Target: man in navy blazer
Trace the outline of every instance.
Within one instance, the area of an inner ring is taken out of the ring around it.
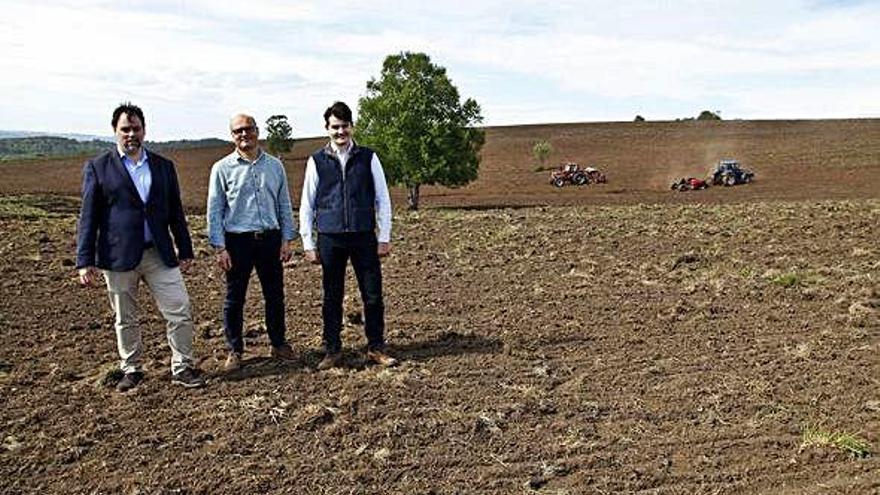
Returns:
[[[181,200],[177,176],[172,162],[144,148],[145,120],[141,108],[126,102],[115,109],[111,120],[117,143],[115,148],[88,161],[83,168],[82,205],[78,229],[77,260],[80,282],[87,286],[96,285],[99,268],[104,276],[115,315],[115,327],[123,377],[116,387],[122,393],[137,386],[143,378],[141,333],[137,323],[137,294],[141,279],[146,283],[167,323],[167,338],[172,351],[172,382],[189,388],[204,386],[204,380],[194,367],[192,354],[193,326],[190,300],[181,274],[188,269],[193,257],[193,248]]]

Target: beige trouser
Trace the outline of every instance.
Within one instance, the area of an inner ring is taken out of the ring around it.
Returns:
[[[145,250],[140,264],[131,271],[103,271],[106,280],[110,302],[115,312],[115,326],[118,350],[121,359],[120,366],[123,372],[128,373],[141,371],[142,347],[141,333],[137,321],[137,298],[140,279],[144,280],[150,289],[159,310],[166,320],[167,338],[172,351],[171,366],[172,374],[176,374],[192,366],[193,321],[191,315],[191,304],[179,267],[170,268],[163,263],[155,248]]]

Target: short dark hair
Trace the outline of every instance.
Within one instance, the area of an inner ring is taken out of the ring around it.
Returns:
[[[342,121],[352,124],[353,122],[351,109],[344,102],[338,101],[333,103],[330,107],[328,107],[324,113],[325,129],[329,124],[329,118],[331,115]]]
[[[142,110],[137,106],[129,102],[123,102],[114,111],[112,117],[111,124],[114,130],[115,130],[119,119],[122,114],[128,115],[129,117],[134,116],[138,117],[145,128],[146,125],[145,118]]]

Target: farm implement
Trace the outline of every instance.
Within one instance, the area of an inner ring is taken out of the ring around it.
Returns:
[[[672,183],[671,188],[672,190],[676,190],[680,192],[705,189],[709,187],[709,184],[704,180],[692,177],[687,178],[682,178],[677,181]]]

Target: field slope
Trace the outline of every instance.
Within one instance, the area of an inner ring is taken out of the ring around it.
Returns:
[[[141,493],[452,494],[456,493],[867,494],[880,492],[880,212],[879,121],[802,122],[597,124],[490,129],[480,181],[460,190],[428,189],[423,212],[395,211],[394,253],[384,264],[388,337],[403,365],[391,371],[364,365],[357,291],[351,274],[346,288],[345,367],[327,372],[314,371],[320,357],[321,297],[319,270],[297,259],[285,269],[288,335],[299,358],[289,366],[270,361],[256,288],[246,309],[246,368],[237,374],[223,374],[222,277],[213,266],[202,217],[206,168],[224,149],[186,150],[179,155],[198,259],[187,279],[197,322],[196,353],[211,382],[204,390],[184,391],[170,385],[164,327],[146,290],[141,294],[148,380],[124,397],[113,390],[116,350],[105,290],[78,288],[73,268],[79,164],[63,162],[0,165],[0,333],[7,344],[0,348],[0,493]],[[705,167],[716,156],[736,156],[760,174],[756,184],[681,195],[665,190],[676,163]],[[603,187],[552,189],[527,155],[533,140],[549,137],[561,158],[605,165],[612,182]],[[315,142],[301,144],[287,160],[293,175]],[[729,146],[707,156],[711,142],[727,142]]]

